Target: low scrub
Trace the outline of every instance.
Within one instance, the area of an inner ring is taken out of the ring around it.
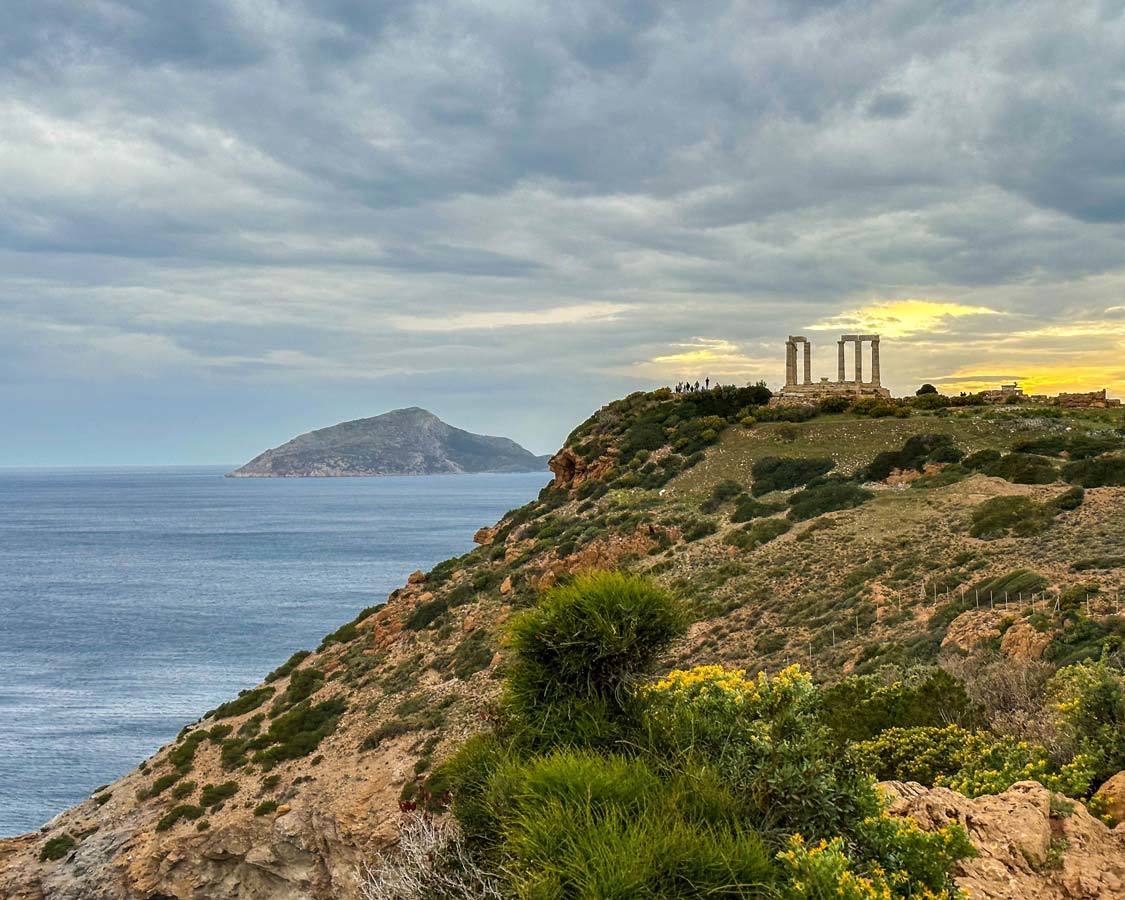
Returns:
[[[741,496],[736,502],[735,508],[731,516],[731,521],[735,523],[749,522],[756,519],[770,516],[785,509],[785,505],[762,502],[747,496]]]
[[[50,861],[57,861],[67,855],[76,845],[75,839],[70,835],[65,833],[51,838],[43,846],[39,855],[39,860],[43,862]]]
[[[182,820],[193,820],[201,818],[205,810],[200,806],[189,804],[181,804],[173,807],[156,823],[156,831],[166,831]]]
[[[889,477],[893,471],[912,469],[921,472],[925,465],[930,462],[951,463],[960,461],[964,454],[958,449],[949,436],[937,434],[918,434],[910,437],[899,450],[879,452],[863,472],[863,479],[870,481],[882,481]]]
[[[1082,754],[1059,766],[1044,747],[982,731],[969,731],[953,724],[943,727],[890,728],[871,740],[853,745],[851,752],[858,765],[880,780],[914,781],[930,786],[945,786],[970,797],[1000,793],[1018,781],[1035,780],[1052,790],[1074,797],[1084,796],[1090,790],[1094,775],[1093,759]]]
[[[275,688],[268,686],[263,686],[259,688],[241,691],[236,699],[224,703],[207,715],[216,719],[220,719],[238,716],[254,710],[260,706],[275,693]]]
[[[305,659],[311,655],[311,652],[306,650],[300,650],[291,655],[286,662],[268,674],[265,679],[266,683],[271,683],[288,675]]]
[[[1063,476],[1067,482],[1087,488],[1125,485],[1125,456],[1114,455],[1080,460],[1069,463],[1063,468]]]
[[[962,464],[967,468],[989,476],[1001,478],[1016,484],[1050,484],[1059,479],[1059,472],[1056,466],[1050,459],[1037,455],[1015,452],[1002,455],[996,450],[984,450],[966,457]]]
[[[752,494],[758,496],[777,490],[787,490],[805,485],[814,479],[830,471],[836,463],[830,458],[770,457],[763,457],[755,462],[751,470],[753,479]]]
[[[829,479],[810,486],[792,495],[789,500],[788,516],[791,521],[800,522],[830,512],[857,507],[874,497],[873,493],[850,481]]]
[[[205,784],[201,790],[199,806],[213,808],[238,793],[239,787],[238,783],[234,781],[227,781],[218,785],[210,784]]]
[[[776,518],[770,518],[761,520],[743,528],[733,530],[724,537],[724,544],[747,550],[754,549],[789,531],[792,526],[790,522],[784,519]]]
[[[1047,587],[1047,579],[1041,575],[1028,569],[1019,569],[984,580],[972,586],[970,593],[981,598],[991,597],[998,599],[1009,596],[1013,599],[1022,594],[1030,596],[1041,591]]]
[[[1011,535],[1024,537],[1039,534],[1049,528],[1054,518],[1053,510],[1027,497],[1019,496],[1005,496],[988,499],[973,509],[971,520],[970,535],[977,538],[993,539]]]
[[[973,852],[963,831],[954,825],[928,835],[906,820],[890,819],[874,786],[837,745],[824,722],[819,689],[797,668],[755,678],[713,665],[673,672],[656,681],[645,677],[655,658],[686,625],[681,607],[654,585],[619,575],[588,576],[547,595],[543,604],[514,622],[511,633],[513,657],[497,730],[470,740],[442,770],[470,864],[478,868],[487,859],[496,895],[527,897],[840,897],[954,897],[950,872],[955,862]]]

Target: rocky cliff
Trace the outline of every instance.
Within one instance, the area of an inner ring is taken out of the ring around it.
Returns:
[[[302,477],[412,475],[500,472],[526,472],[546,470],[546,457],[538,457],[507,438],[478,435],[448,425],[426,410],[414,407],[392,411],[379,416],[351,421],[303,434],[278,447],[266,451],[231,473],[230,477]]]
[[[356,898],[360,866],[391,841],[403,814],[442,807],[445,787],[435,769],[454,747],[491,717],[505,658],[499,636],[508,615],[574,571],[618,567],[647,573],[687,599],[696,623],[665,665],[707,662],[775,670],[796,661],[826,682],[888,665],[964,661],[969,653],[1063,661],[1101,653],[1121,637],[1114,601],[1125,577],[1125,486],[1090,487],[1078,503],[1060,501],[1070,488],[1054,479],[1026,485],[956,463],[913,460],[921,477],[903,478],[902,446],[917,433],[943,434],[965,454],[1007,451],[1029,440],[1062,440],[1076,431],[1119,441],[1108,411],[1051,422],[997,409],[876,420],[843,413],[797,423],[752,421],[743,395],[674,398],[661,391],[612,403],[577,429],[552,464],[554,479],[537,499],[478,532],[476,550],[411,577],[388,598],[327,635],[316,650],[296,655],[254,688],[203,716],[130,773],[31,834],[0,842],[0,896],[23,900],[163,900],[167,898]],[[930,827],[952,819],[965,823],[981,854],[962,868],[961,879],[976,897],[1121,897],[1123,833],[1094,820],[1078,802],[1057,800],[1033,784],[970,800],[947,790],[891,785],[896,810]],[[883,452],[901,464],[855,493],[829,481],[817,505],[756,482],[762,459],[827,458],[839,473],[860,472]],[[998,502],[1018,515],[1008,530],[975,537],[981,511]]]

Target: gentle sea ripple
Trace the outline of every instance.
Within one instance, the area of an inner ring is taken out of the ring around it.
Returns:
[[[548,478],[548,473],[352,479],[223,479],[223,468],[65,470],[0,470],[0,836],[29,831],[134,766],[206,710],[253,684],[296,649],[315,647],[320,638],[403,583],[408,573],[470,549],[474,530],[533,498]]]

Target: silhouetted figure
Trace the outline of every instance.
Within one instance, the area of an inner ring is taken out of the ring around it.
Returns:
[[[705,390],[709,390],[709,388],[710,380],[708,376],[705,380]]]
[[[697,379],[694,386],[694,389],[697,393],[700,389],[700,383]]]

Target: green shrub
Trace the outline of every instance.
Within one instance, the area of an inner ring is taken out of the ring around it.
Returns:
[[[1115,616],[1105,620],[1096,620],[1073,614],[1066,621],[1066,626],[1063,631],[1055,636],[1044,652],[1044,657],[1061,667],[1088,660],[1096,660],[1125,648],[1125,620]],[[1066,592],[1062,596],[1061,609],[1076,609],[1081,607],[1084,597],[1084,591],[1081,596],[1067,597]]]
[[[1052,461],[1041,456],[1015,452],[1002,455],[998,451],[988,450],[970,455],[962,462],[965,467],[983,474],[1004,479],[1016,484],[1048,484],[1058,480],[1058,470]]]
[[[149,796],[157,796],[165,790],[179,781],[181,776],[179,772],[173,772],[157,777],[152,784],[148,792]]]
[[[211,727],[207,732],[208,737],[212,743],[221,743],[233,730],[233,726],[223,723]]]
[[[266,800],[261,802],[254,808],[253,813],[256,816],[263,816],[274,812],[279,808],[279,803],[274,800]]]
[[[156,831],[164,831],[168,830],[181,820],[194,820],[199,818],[205,813],[202,807],[190,804],[179,804],[168,811],[157,823]]]
[[[751,472],[753,478],[752,495],[759,496],[777,490],[786,490],[804,485],[831,470],[836,463],[830,458],[770,457],[762,457],[754,463]]]
[[[744,493],[744,487],[736,481],[727,478],[715,485],[710,494],[700,507],[701,512],[709,515],[714,513],[724,504]]]
[[[900,450],[879,452],[863,472],[863,479],[870,481],[883,481],[895,470],[913,469],[921,472],[927,462],[957,462],[964,456],[953,443],[949,436],[938,434],[919,434],[909,437]]]
[[[1047,579],[1039,574],[1027,569],[1018,569],[1007,573],[983,580],[974,585],[970,590],[971,594],[983,598],[993,597],[998,600],[1008,596],[1014,600],[1019,594],[1025,594],[1030,598],[1031,594],[1040,592],[1047,587]]]
[[[488,668],[496,652],[487,630],[477,629],[461,640],[454,651],[452,658],[452,667],[454,675],[459,679],[466,680],[477,672]]]
[[[1054,716],[1057,726],[1079,753],[1093,760],[1095,781],[1100,783],[1125,768],[1125,678],[1120,670],[1111,667],[1103,660],[1078,663],[1062,668],[1052,676],[1047,685],[1048,707]]]
[[[683,777],[663,780],[642,761],[562,750],[499,774],[496,803],[505,807],[505,867],[515,896],[596,897],[743,897],[748,886],[764,887],[773,880],[771,855],[758,835],[737,823],[738,802],[730,790],[715,782]]]
[[[683,527],[682,535],[684,540],[688,542],[694,542],[715,533],[717,529],[717,525],[715,521],[710,519],[698,519],[687,522]]]
[[[1094,772],[1089,758],[1080,755],[1060,766],[1043,747],[986,732],[971,732],[952,724],[944,727],[890,728],[869,741],[854,744],[850,751],[859,766],[881,780],[912,780],[928,785],[947,786],[970,797],[1002,792],[1018,781],[1037,780],[1048,788],[1073,797],[1083,797],[1090,789]]]
[[[770,516],[785,509],[784,505],[765,503],[746,496],[738,498],[730,520],[735,523],[749,522],[754,519]]]
[[[768,518],[732,531],[725,536],[724,540],[725,544],[747,550],[754,549],[787,532],[792,527],[790,522],[784,519],[776,518]]]
[[[404,624],[405,628],[409,630],[421,630],[430,626],[449,609],[449,605],[446,599],[438,598],[419,605],[415,608]]]
[[[52,861],[56,861],[67,855],[76,845],[74,838],[65,833],[51,838],[45,843],[40,852],[39,859],[41,862]]]
[[[1053,520],[1052,511],[1030,499],[1022,496],[1002,496],[989,499],[975,507],[972,513],[970,535],[977,538],[992,539],[1011,534],[1019,536],[1031,536],[1042,532],[1048,528]]]
[[[218,785],[210,784],[205,784],[201,790],[199,806],[212,808],[237,794],[239,787],[238,783],[234,781],[227,781]]]
[[[290,708],[311,696],[324,685],[325,677],[323,671],[314,667],[308,667],[294,672],[285,691],[278,697],[271,710],[271,716],[275,715]]]
[[[196,782],[188,780],[184,780],[175,785],[171,793],[173,798],[177,800],[181,800],[193,793],[197,786]]]
[[[409,719],[400,718],[388,719],[382,723],[366,737],[361,746],[362,750],[367,751],[377,749],[385,741],[416,731],[418,726]]]
[[[306,650],[300,650],[291,655],[286,662],[268,674],[265,679],[267,683],[275,681],[286,676],[312,653]]]
[[[347,643],[355,639],[359,633],[356,623],[350,622],[341,626],[335,631],[325,636],[322,640],[318,648],[319,651],[323,651],[329,646],[336,643]]]
[[[1071,570],[1077,572],[1090,570],[1105,569],[1125,568],[1125,556],[1101,556],[1077,560],[1071,564]]]
[[[475,737],[425,783],[431,797],[452,792],[453,809],[472,853],[486,853],[492,871],[501,872],[506,895],[526,897],[802,897],[801,877],[821,878],[836,898],[839,885],[865,885],[875,897],[894,884],[895,896],[953,897],[949,869],[972,850],[956,825],[933,835],[886,816],[873,784],[842,751],[823,720],[820,690],[796,668],[755,679],[714,666],[674,672],[647,685],[638,678],[685,625],[681,607],[642,578],[603,574],[582,576],[569,586],[549,592],[537,607],[512,622],[510,636],[513,653],[496,731]],[[799,835],[832,843],[834,874],[830,880],[819,861],[823,848],[814,843],[807,854],[772,854],[764,848],[792,845]]]
[[[605,572],[580,575],[569,584],[550,589],[534,608],[513,618],[509,625],[509,639],[513,653],[503,704],[514,725],[536,741],[558,742],[567,740],[580,744],[617,740],[635,714],[630,689],[635,679],[647,671],[661,651],[687,627],[685,608],[650,580],[622,573]]]
[[[246,749],[255,750],[254,760],[267,771],[279,762],[302,757],[312,752],[326,736],[333,732],[347,707],[343,698],[337,697],[315,704],[305,701],[279,716],[272,722],[267,732],[246,743]]]
[[[1076,509],[1081,506],[1085,498],[1085,490],[1080,486],[1076,486],[1063,492],[1048,502],[1050,506],[1060,511],[1068,511]]]
[[[263,686],[255,689],[241,691],[236,699],[222,704],[209,714],[212,718],[219,719],[233,717],[247,713],[257,708],[275,693],[274,688],[269,686]]]
[[[1078,460],[1064,465],[1063,476],[1066,481],[1087,488],[1125,485],[1125,456],[1105,456],[1095,458]]]
[[[950,722],[966,723],[974,720],[975,715],[963,682],[941,669],[931,669],[909,674],[907,678],[885,685],[873,676],[850,676],[823,690],[824,718],[840,743],[846,743],[867,740],[890,728],[946,725]]]
[[[789,500],[790,509],[787,515],[791,521],[803,521],[829,512],[857,507],[874,497],[873,493],[849,481],[827,480],[819,484],[814,484],[792,495]]]

